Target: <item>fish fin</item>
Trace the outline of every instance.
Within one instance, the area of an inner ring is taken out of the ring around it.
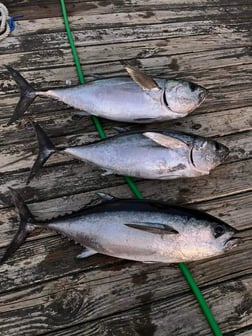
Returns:
[[[39,152],[37,157],[31,169],[27,182],[27,184],[35,177],[39,170],[45,163],[48,159],[56,150],[55,146],[53,144],[50,139],[38,123],[33,122],[33,126],[35,130],[37,138],[39,148]]]
[[[171,148],[171,149],[184,148],[188,148],[188,145],[184,142],[174,137],[166,135],[160,133],[152,132],[145,132],[142,134],[160,145],[164,147]]]
[[[101,175],[102,177],[114,174],[115,173],[111,170],[107,169],[105,169],[103,173]]]
[[[37,95],[35,90],[34,89],[24,78],[19,72],[15,70],[11,67],[6,65],[7,66],[5,66],[12,77],[18,85],[20,90],[20,98],[18,103],[13,114],[7,124],[8,127],[10,125],[22,117]]]
[[[145,231],[150,233],[157,234],[162,234],[160,235],[167,234],[178,234],[179,232],[168,225],[164,224],[147,222],[138,222],[140,223],[136,223],[124,224],[127,226],[136,229]]]
[[[96,80],[100,80],[105,78],[104,75],[103,75],[96,73],[92,73],[88,75]]]
[[[21,196],[16,190],[9,187],[13,201],[17,210],[18,210],[19,216],[20,217],[19,228],[17,232],[6,250],[0,262],[0,264],[4,263],[25,241],[27,237],[33,230],[33,225],[31,225],[37,223],[36,222],[33,217],[28,208],[24,202]]]
[[[98,253],[98,252],[92,249],[88,248],[86,249],[76,256],[77,259],[83,259],[89,257]]]
[[[75,117],[77,119],[79,117],[86,116],[90,116],[90,113],[89,113],[85,111],[74,111],[76,112],[72,112],[72,116],[73,120]]]
[[[132,120],[135,122],[138,123],[150,123],[157,120],[155,119],[157,118],[137,118]]]
[[[110,201],[115,200],[118,198],[110,194],[101,192],[98,192],[97,195],[104,201]]]
[[[121,127],[113,127],[114,130],[119,134],[129,131],[125,128]]]
[[[133,80],[144,90],[160,90],[160,88],[159,87],[151,77],[145,74],[145,73],[134,67],[127,65],[125,68],[128,73]]]

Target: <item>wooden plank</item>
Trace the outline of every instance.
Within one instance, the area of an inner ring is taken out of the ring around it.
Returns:
[[[164,40],[150,40],[146,46],[146,41],[120,43],[113,45],[103,45],[79,47],[78,52],[82,65],[97,63],[117,61],[116,60],[128,61],[135,58],[140,62],[147,58],[160,57],[166,56],[165,60],[167,63],[165,69],[168,67],[172,71],[178,72],[180,62],[184,68],[187,62],[192,69],[195,67],[203,67],[205,60],[208,62],[207,68],[211,66],[212,61],[214,66],[226,66],[238,64],[251,63],[250,55],[251,51],[249,39],[247,42],[242,40],[238,42],[235,38],[229,39],[225,42],[221,41],[219,36],[212,35],[210,36],[206,35],[201,37],[195,36],[174,38],[172,42]],[[58,66],[66,66],[73,65],[72,55],[69,47],[65,48],[51,49],[28,51],[20,53],[9,54],[7,61],[5,55],[0,55],[0,62],[3,64],[7,62],[14,67],[22,71],[35,69],[39,67],[48,68]],[[180,54],[179,62],[175,57]],[[220,63],[216,62],[217,57]]]
[[[179,295],[180,288],[186,286],[185,281],[178,273],[178,269],[167,266],[156,266],[131,263],[111,270],[107,269],[81,273],[74,276],[69,276],[53,281],[46,282],[41,285],[33,285],[15,292],[8,293],[1,295],[0,316],[2,333],[9,332],[13,334],[18,326],[23,325],[20,329],[20,335],[35,334],[61,329],[72,326],[70,333],[75,334],[76,328],[85,330],[85,336],[87,332],[86,326],[90,323],[82,324],[81,328],[78,324],[94,320],[96,325],[101,325],[104,320],[116,331],[116,335],[120,334],[117,323],[124,325],[124,335],[132,335],[136,326],[134,322],[141,318],[142,324],[146,317],[146,308],[152,323],[162,332],[165,325],[175,335],[186,335],[188,328],[192,329],[190,321],[194,321],[193,326],[193,332],[203,335],[209,335],[206,322],[192,294]],[[250,294],[252,284],[251,277],[247,276],[235,280],[222,282],[203,289],[203,293],[210,305],[223,331],[227,332],[245,326],[251,322],[251,298]],[[97,323],[97,318],[101,318],[106,317]],[[179,324],[179,320],[185,322]]]
[[[54,333],[62,336],[71,333],[71,335],[105,335],[144,335],[148,334],[166,335],[168,328],[170,336],[185,335],[213,335],[197,306],[190,296],[186,296],[171,302],[160,301],[151,305],[144,305],[133,311],[133,316],[128,316],[127,312],[108,317],[100,321],[77,326]],[[239,324],[245,326],[251,322],[251,313],[250,308],[251,302],[251,298],[249,293],[251,289],[251,279],[247,278],[239,282],[225,283],[221,286],[209,289],[209,291],[203,291],[209,301],[223,331],[233,330]],[[209,297],[211,293],[215,297],[211,299]],[[231,291],[235,288],[237,290]]]
[[[252,331],[252,328],[248,327],[247,329],[246,327],[238,330],[236,330],[235,331],[225,334],[223,335],[225,336],[250,336]]]
[[[115,26],[129,26],[139,24],[154,24],[172,22],[205,21],[212,20],[222,22],[230,22],[232,17],[237,22],[246,21],[250,18],[252,10],[251,6],[245,5],[239,7],[235,6],[228,6],[229,17],[223,10],[221,7],[210,7],[206,13],[205,8],[199,7],[195,8],[191,7],[173,8],[161,7],[156,5],[153,6],[147,5],[141,8],[132,6],[127,10],[125,7],[120,7],[112,11],[107,7],[104,12],[104,8],[99,8],[89,11],[84,8],[80,8],[80,11],[73,16],[69,15],[69,20],[72,30],[86,29],[90,28],[92,29]],[[63,21],[61,17],[54,16],[49,21],[48,18],[33,20],[31,22],[29,16],[17,22],[16,29],[12,34],[12,36],[16,36],[46,32],[64,31]]]
[[[220,23],[210,20],[204,21],[189,21],[186,25],[186,30],[184,22],[175,22],[158,24],[140,25],[120,27],[115,27],[92,29],[79,30],[74,32],[74,36],[77,47],[82,46],[100,45],[105,43],[108,44],[112,44],[126,42],[130,42],[134,35],[134,41],[146,41],[156,39],[170,39],[176,37],[199,35],[217,35],[222,37],[222,39],[229,38],[230,35],[234,34],[233,38],[242,39],[246,43],[250,38],[248,33],[249,29],[249,22],[234,23],[233,21],[228,22],[224,25]],[[69,47],[66,35],[64,32],[43,33],[42,34],[15,36],[10,36],[1,42],[0,49],[0,53],[8,54],[15,52],[22,52],[39,50],[44,49],[52,49],[65,48]]]
[[[131,9],[151,12],[160,9],[167,9],[167,4],[164,0],[154,1],[122,1],[124,2],[103,0],[104,1],[82,1],[81,4],[77,1],[66,1],[69,16],[88,15],[93,15],[101,12],[106,13],[116,12],[119,13],[123,10],[133,11]],[[15,1],[7,0],[5,2],[9,9],[10,13],[13,11],[16,13],[22,13],[25,18],[33,20],[39,18],[52,18],[61,16],[61,12],[58,1],[53,0],[49,1],[41,1],[37,4],[32,1],[19,1],[17,4]],[[200,10],[203,6],[203,8],[207,7],[210,12],[212,8],[216,8],[224,6],[230,9],[230,13],[232,14],[236,13],[236,8],[242,8],[240,7],[252,4],[247,0],[238,1],[233,0],[228,2],[224,1],[216,1],[210,3],[206,0],[199,1],[195,0],[190,1],[186,0],[179,0],[173,1],[169,0],[169,9],[186,10],[189,6],[192,11],[194,8]],[[179,11],[177,11],[175,15],[179,15]],[[235,5],[234,9],[231,7]]]
[[[179,131],[196,134],[208,137],[218,137],[230,135],[237,136],[233,133],[240,132],[244,132],[248,131],[247,135],[243,134],[249,138],[251,128],[252,128],[249,114],[251,107],[232,109],[204,114],[192,114],[185,118],[162,123],[154,123],[150,125],[144,125],[117,123],[120,127],[124,127],[125,131],[131,131],[157,129],[162,130],[169,129],[175,129]],[[73,122],[71,114],[67,111],[55,111],[53,114],[54,118],[49,114],[46,115],[42,114],[37,115],[33,114],[33,118],[43,127],[56,144],[62,147],[67,146],[81,145],[93,142],[99,139],[98,135],[93,126],[89,117],[77,118]],[[27,120],[25,125],[23,122],[6,128],[7,118],[0,123],[0,137],[1,151],[3,151],[11,145],[17,145],[22,146],[29,142],[30,152],[36,150],[37,146],[33,129]],[[107,135],[110,136],[117,134],[116,130],[113,128],[115,124],[107,121],[103,123]],[[14,148],[11,148],[11,151],[14,155]],[[221,119],[221,123],[215,121]]]
[[[222,219],[226,222],[235,227],[241,230],[247,229],[251,227],[250,220],[251,222],[252,192],[246,192],[236,195],[232,195],[227,197],[210,200],[193,205],[193,207],[200,209],[209,213],[217,217]]]
[[[168,198],[169,202],[176,202],[181,203],[187,202],[192,203],[207,200],[211,198],[222,197],[240,192],[251,191],[251,159],[247,160],[230,163],[221,166],[217,168],[208,176],[203,176],[198,178],[184,179],[180,179],[180,184],[177,180],[155,181],[155,188],[153,191],[153,180],[138,181],[139,188],[143,190],[152,197],[155,198],[156,194],[156,190],[159,190],[159,194],[166,197],[168,189],[170,194]],[[28,194],[36,194],[39,200],[48,199],[48,194],[51,198],[78,193],[85,192],[97,189],[97,184],[101,188],[105,188],[109,186],[114,186],[122,184],[123,178],[112,175],[105,177],[100,176],[101,171],[88,165],[74,161],[69,164],[65,164],[57,166],[44,167],[40,174],[40,178],[32,181],[26,189]],[[9,200],[8,191],[8,187],[18,188],[23,189],[27,178],[27,172],[14,172],[0,176],[1,186],[1,197],[2,199],[1,206],[3,206],[3,201]],[[60,181],[65,181],[62,188]],[[200,195],[198,190],[201,190]]]

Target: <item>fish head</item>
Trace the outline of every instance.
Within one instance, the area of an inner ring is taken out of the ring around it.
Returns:
[[[211,231],[212,238],[213,244],[216,244],[223,252],[226,251],[230,250],[237,246],[241,241],[241,239],[236,237],[235,235],[236,235],[238,231],[237,230],[226,223],[220,220],[216,220],[216,221],[211,223],[209,227]]]
[[[211,169],[212,169],[224,162],[227,157],[229,153],[229,149],[222,144],[216,141],[199,137],[195,137],[194,140],[193,145],[190,152],[190,159],[189,157],[190,162],[196,169],[205,173],[209,173]]]
[[[207,215],[207,219],[203,220],[201,219],[198,221],[194,219],[186,225],[186,228],[183,234],[184,236],[183,242],[184,246],[181,250],[186,261],[187,260],[198,260],[211,257],[222,254],[226,251],[228,251],[232,249],[241,243],[242,239],[234,237],[237,232],[238,231],[226,223],[220,220],[209,215]]]
[[[203,102],[207,95],[208,91],[204,88],[194,83],[180,80],[167,80],[165,84],[164,96],[163,97],[164,102],[168,108],[172,111],[176,113],[180,113],[184,115],[188,114],[194,110]]]

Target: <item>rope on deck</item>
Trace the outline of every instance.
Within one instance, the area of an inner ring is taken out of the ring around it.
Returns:
[[[2,3],[0,3],[0,40],[2,40],[6,38],[11,32],[15,30],[16,26],[15,25],[15,19],[20,18],[23,16],[19,14],[14,15],[10,17],[9,16],[8,10],[6,6]]]
[[[202,293],[185,263],[179,263],[179,267],[188,284],[196,298],[203,313],[212,331],[214,336],[222,336],[222,333],[215,319],[211,310],[207,304]],[[80,83],[84,85],[85,81],[81,67],[80,62],[71,31],[69,24],[68,17],[66,9],[64,0],[60,0],[61,8],[64,21],[65,28],[67,33],[68,39],[75,64]],[[142,194],[133,180],[129,177],[125,176],[125,180],[136,197],[136,198],[143,199],[143,195]],[[93,115],[92,119],[97,131],[99,135],[102,139],[106,138],[106,135],[98,118]]]
[[[11,31],[10,27],[8,23],[9,15],[7,7],[2,3],[0,3],[0,40],[2,40],[8,36]]]

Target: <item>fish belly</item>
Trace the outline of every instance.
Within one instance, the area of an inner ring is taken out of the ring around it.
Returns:
[[[174,247],[175,241],[167,236],[156,235],[127,227],[125,224],[144,220],[155,221],[165,221],[157,214],[139,214],[132,212],[122,212],[117,212],[99,213],[66,220],[57,220],[47,226],[70,238],[84,246],[92,249],[100,253],[121,258],[146,262],[176,262],[178,256]]]

